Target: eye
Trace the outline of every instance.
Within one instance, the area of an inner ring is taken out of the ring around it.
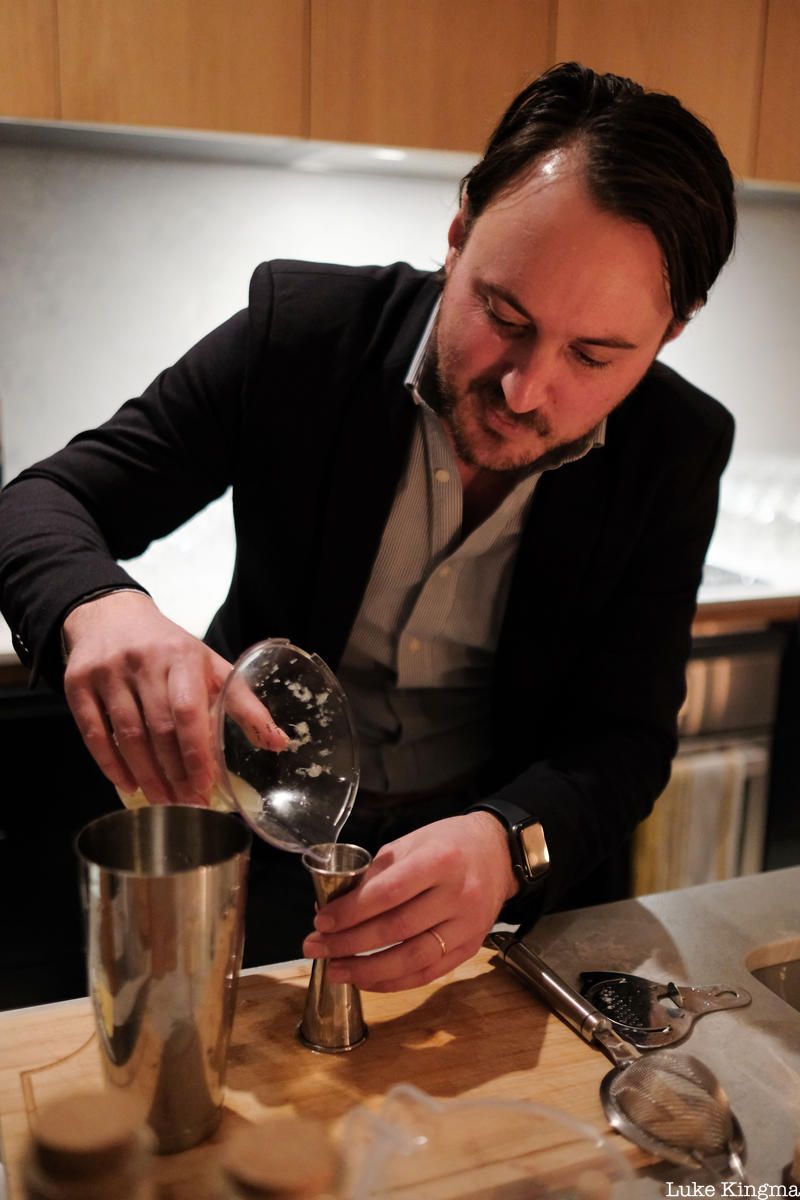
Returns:
[[[575,346],[573,353],[576,359],[581,365],[590,369],[597,370],[602,369],[611,365],[610,361],[597,359]]]
[[[485,296],[482,299],[484,309],[491,323],[500,329],[505,333],[513,336],[517,336],[526,333],[529,328],[528,324],[523,321],[509,319],[500,315],[495,306],[495,302],[492,298]]]

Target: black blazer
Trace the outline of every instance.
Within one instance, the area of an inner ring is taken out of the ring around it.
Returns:
[[[252,278],[249,307],[212,333],[99,429],[79,435],[62,451],[21,474],[0,498],[0,596],[22,660],[57,685],[63,673],[57,636],[63,616],[77,599],[105,586],[133,582],[115,559],[131,558],[232,486],[238,551],[230,591],[207,634],[209,644],[230,659],[265,636],[283,636],[322,655],[335,670],[357,612],[408,451],[415,408],[402,382],[442,281],[404,265],[363,269],[280,261],[261,265]],[[669,777],[697,588],[716,513],[718,481],[730,452],[734,424],[726,409],[661,364],[656,364],[608,421],[606,446],[543,476],[536,490],[517,559],[497,654],[494,688],[494,753],[480,783],[484,793],[498,792],[541,817],[553,860],[545,907],[562,904],[570,887],[614,853],[648,811]]]

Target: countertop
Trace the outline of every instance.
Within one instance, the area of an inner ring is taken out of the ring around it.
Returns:
[[[309,964],[303,962],[248,971],[242,982],[231,1050],[226,1115],[218,1135],[202,1147],[158,1162],[174,1197],[200,1198],[197,1181],[207,1175],[210,1156],[229,1125],[286,1107],[335,1121],[357,1104],[375,1105],[393,1083],[410,1082],[442,1100],[459,1095],[535,1100],[604,1127],[596,1088],[610,1064],[544,1008],[538,1000],[485,949],[474,958],[428,987],[386,996],[364,993],[365,1012],[371,1031],[366,1045],[349,1056],[309,1055],[292,1034],[302,1006]],[[618,969],[680,984],[722,984],[746,988],[752,995],[751,1006],[700,1017],[680,1048],[706,1061],[725,1087],[748,1140],[747,1171],[750,1184],[777,1184],[800,1130],[800,1014],[756,980],[747,968],[800,954],[800,867],[555,915],[543,919],[526,939],[572,984],[581,970]],[[27,1120],[40,1101],[98,1078],[88,999],[0,1014],[0,1107],[6,1159],[13,1167],[27,1132]],[[612,1135],[639,1172],[635,1196],[646,1200],[665,1194],[665,1182],[686,1184],[697,1175],[672,1165],[649,1165],[641,1153]]]
[[[753,997],[751,1006],[701,1017],[695,1024],[688,1039],[679,1047],[705,1061],[719,1078],[742,1125],[748,1144],[747,1172],[751,1182],[778,1184],[783,1165],[791,1160],[794,1143],[800,1135],[800,1014],[750,974],[749,966],[766,966],[800,957],[800,866],[556,915],[543,919],[525,940],[573,985],[582,970],[624,970],[655,980],[695,986],[715,984],[747,989]],[[655,1180],[675,1180],[675,1167],[657,1167],[647,1173]]]
[[[600,1129],[604,1123],[598,1088],[608,1066],[605,1060],[530,996],[490,950],[485,949],[447,975],[421,988],[393,994],[364,993],[362,999],[370,1036],[351,1054],[329,1055],[310,1052],[295,1036],[309,982],[309,964],[303,961],[248,970],[240,981],[228,1065],[222,1121],[212,1138],[183,1153],[159,1158],[153,1163],[161,1200],[219,1200],[211,1183],[220,1147],[241,1123],[292,1112],[326,1122],[333,1136],[352,1146],[342,1126],[357,1110],[380,1110],[392,1085],[407,1084],[444,1103],[465,1095],[475,1100],[536,1102]],[[20,1200],[19,1166],[35,1114],[50,1100],[103,1085],[90,1000],[81,999],[0,1014],[0,1134],[10,1181],[11,1200]],[[423,1200],[486,1195],[470,1181],[467,1187],[411,1193]],[[635,1167],[650,1161],[639,1149],[611,1134],[620,1153]],[[573,1142],[557,1152],[568,1157],[559,1165],[573,1164]]]

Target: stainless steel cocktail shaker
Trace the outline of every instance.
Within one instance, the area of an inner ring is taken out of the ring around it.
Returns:
[[[88,982],[94,1006],[103,1068],[108,1084],[141,1099],[161,1153],[171,1153],[194,1145],[212,1132],[220,1118],[227,1053],[234,1012],[236,984],[241,961],[246,880],[251,834],[236,817],[199,808],[164,806],[112,813],[88,825],[78,837],[88,928]]]

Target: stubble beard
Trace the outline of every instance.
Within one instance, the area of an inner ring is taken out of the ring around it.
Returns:
[[[551,436],[551,426],[542,414],[536,411],[519,414],[513,413],[507,406],[501,387],[491,378],[479,378],[473,381],[460,393],[437,353],[435,364],[435,376],[438,395],[438,412],[448,426],[458,457],[465,465],[496,473],[550,470],[584,454],[596,440],[597,426],[576,439],[553,446],[539,455],[531,449],[514,452],[507,437],[481,422],[481,414],[487,410],[498,413],[523,435],[533,433],[543,439]],[[471,433],[468,427],[470,421],[480,429],[477,435]],[[482,453],[481,441],[489,450]]]

